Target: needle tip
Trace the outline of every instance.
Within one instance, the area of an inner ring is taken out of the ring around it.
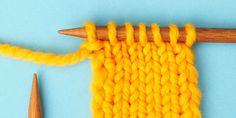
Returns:
[[[58,33],[61,34],[66,34],[66,30],[58,30]]]
[[[84,38],[87,36],[87,33],[86,33],[84,28],[82,27],[78,28],[66,29],[58,30],[59,35],[60,34],[72,36]]]
[[[33,76],[34,79],[37,79],[37,73],[34,73]]]
[[[34,72],[32,86],[30,101],[29,108],[28,118],[42,118],[41,107],[40,96],[38,82],[37,78],[37,74],[35,73]]]

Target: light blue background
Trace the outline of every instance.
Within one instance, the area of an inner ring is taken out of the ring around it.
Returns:
[[[62,54],[74,51],[78,49],[83,39],[56,34],[58,29],[69,28],[81,26],[86,20],[92,20],[97,24],[106,24],[107,21],[113,20],[120,24],[126,21],[136,24],[141,21],[149,24],[153,22],[158,23],[164,27],[170,23],[175,23],[181,26],[186,23],[190,22],[194,23],[197,27],[215,27],[236,28],[236,0],[156,0],[76,0],[0,0],[0,42],[12,44],[35,50],[58,53]],[[0,56],[0,118],[26,118],[33,72],[38,72],[43,105],[44,118],[91,118],[90,103],[91,96],[89,87],[91,80],[91,74],[90,61],[87,60],[72,66],[62,67],[51,67],[12,59]],[[199,71],[200,77],[200,87],[203,95],[201,105],[203,118],[236,118],[236,62],[236,44],[226,44],[200,43],[193,46],[196,53],[196,65]]]

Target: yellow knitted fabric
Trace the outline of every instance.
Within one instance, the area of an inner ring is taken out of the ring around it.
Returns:
[[[200,107],[199,109],[201,94],[198,87],[198,76],[197,71],[194,66],[194,55],[191,49],[192,44],[195,42],[196,36],[194,25],[189,24],[185,24],[186,36],[186,43],[177,43],[179,35],[177,26],[173,24],[169,25],[169,32],[170,42],[163,42],[160,32],[159,26],[156,24],[151,24],[151,28],[154,40],[153,42],[148,41],[145,24],[141,23],[139,25],[139,41],[134,41],[134,29],[130,23],[125,23],[127,39],[121,42],[116,36],[116,25],[113,21],[108,23],[108,31],[109,41],[101,41],[96,38],[96,26],[91,22],[86,22],[85,26],[88,36],[87,40],[82,44],[80,49],[73,53],[63,55],[59,55],[48,53],[36,52],[26,49],[6,44],[0,44],[0,54],[14,58],[26,60],[41,64],[60,66],[73,64],[91,56],[93,77],[91,89],[92,89],[92,113],[94,118],[201,118]]]

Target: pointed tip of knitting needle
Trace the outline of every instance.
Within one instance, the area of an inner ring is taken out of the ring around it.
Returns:
[[[85,38],[87,35],[84,28],[82,27],[78,28],[67,29],[59,30],[58,33],[66,35],[78,37]]]
[[[30,101],[28,114],[28,118],[42,118],[41,104],[40,97],[39,87],[38,84],[37,75],[38,74],[34,73],[33,78],[32,87]]]

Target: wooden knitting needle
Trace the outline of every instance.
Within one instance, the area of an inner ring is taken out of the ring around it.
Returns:
[[[197,38],[196,42],[217,42],[232,43],[236,43],[236,29],[232,29],[214,28],[196,28]],[[83,38],[87,38],[87,35],[84,27],[79,27],[81,28],[77,28],[60,30],[58,32],[61,34],[79,37]],[[97,26],[96,29],[96,34],[98,39],[103,40],[108,40],[108,30],[106,26]],[[124,26],[117,26],[117,36],[118,40],[125,40],[126,38],[126,31]],[[160,30],[161,30],[161,34],[163,41],[169,42],[169,28],[167,27],[161,27]],[[179,28],[179,37],[178,41],[181,42],[185,42],[186,37],[186,33],[184,28]],[[153,41],[153,35],[150,27],[147,27],[146,32],[147,32],[147,36],[149,41]],[[139,31],[137,26],[135,27],[134,28],[134,34],[135,40],[138,40],[139,35]]]
[[[33,77],[32,88],[30,100],[28,115],[28,118],[42,118],[42,112],[41,105],[40,96],[38,82],[37,78],[37,74],[35,73]]]

